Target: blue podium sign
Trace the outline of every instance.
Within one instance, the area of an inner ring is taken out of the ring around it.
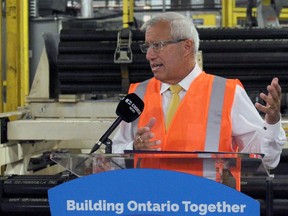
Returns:
[[[211,180],[189,174],[174,171],[150,169],[127,169],[123,170],[109,171],[78,178],[53,188],[48,191],[49,203],[52,216],[67,216],[92,215],[111,216],[118,215],[143,216],[154,215],[161,216],[210,215],[240,215],[255,216],[260,215],[260,203],[248,196],[236,190]]]

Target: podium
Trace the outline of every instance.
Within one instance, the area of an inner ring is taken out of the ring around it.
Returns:
[[[198,211],[199,215],[209,215],[215,212],[220,214],[221,212],[245,215],[260,215],[260,203],[240,192],[240,184],[241,176],[249,176],[257,178],[269,178],[269,171],[263,166],[263,154],[256,154],[216,152],[183,152],[161,151],[128,151],[123,154],[84,154],[52,153],[51,159],[80,178],[76,179],[77,183],[68,182],[48,191],[52,215],[61,215],[59,205],[63,200],[59,198],[59,194],[65,194],[62,211],[64,215],[76,215],[81,211],[87,211],[86,215],[98,215],[123,215],[141,215],[142,211],[151,215],[172,215],[176,212],[182,215],[189,215]],[[116,205],[122,206],[122,210],[117,212]],[[65,197],[69,192],[73,194],[72,198]],[[137,209],[140,204],[144,205],[143,209]],[[80,201],[79,196],[87,196]],[[77,186],[77,191],[70,191]],[[111,208],[107,210],[107,202]]]

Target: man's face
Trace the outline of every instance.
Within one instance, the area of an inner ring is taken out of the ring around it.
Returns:
[[[185,69],[184,54],[185,50],[184,46],[185,40],[177,43],[172,43],[164,45],[161,49],[158,50],[151,47],[148,50],[146,56],[147,59],[150,63],[151,69],[154,75],[154,77],[162,82],[171,84],[175,84],[184,78],[187,74],[186,70],[181,70],[181,67]],[[159,22],[146,30],[145,39],[146,44],[158,43],[161,41],[168,41],[172,40],[170,32],[170,25],[166,22]]]

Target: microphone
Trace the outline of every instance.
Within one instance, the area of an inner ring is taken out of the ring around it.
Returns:
[[[113,123],[92,148],[90,154],[91,154],[98,150],[100,146],[106,142],[111,134],[116,128],[120,123],[123,120],[129,123],[137,119],[141,114],[144,108],[144,103],[135,93],[131,93],[122,98],[116,109],[117,118]]]

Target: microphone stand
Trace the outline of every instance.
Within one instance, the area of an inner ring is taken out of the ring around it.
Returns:
[[[98,150],[102,144],[105,144],[107,146],[112,145],[112,141],[109,139],[109,135],[111,135],[111,134],[116,128],[120,123],[122,120],[122,119],[119,115],[113,124],[112,124],[104,134],[97,142],[93,147],[91,150],[90,154],[91,154]],[[107,148],[109,149],[107,150],[112,152],[112,149]]]
[[[105,144],[106,148],[105,146],[105,154],[111,154],[112,152],[112,145],[113,143],[111,139],[107,138],[106,142],[105,140],[103,144]]]
[[[105,154],[112,154],[112,145],[113,143],[111,139],[108,138],[102,142],[106,147],[105,148]],[[120,164],[116,162],[115,162],[112,158],[110,162],[112,163],[121,169],[125,169],[126,168],[120,165]]]
[[[112,152],[112,140],[107,137],[108,138],[103,139],[105,140],[102,139],[102,141],[98,141],[97,144],[95,144],[90,153],[91,154],[92,154],[99,149],[102,144],[104,144],[106,146],[105,149],[105,154],[111,154]]]
[[[107,139],[100,143],[105,144],[106,148],[105,146],[105,154],[111,154],[112,152],[112,140],[108,138],[105,138]],[[78,164],[75,168],[76,168],[80,167],[83,163],[89,159],[89,156],[86,158]],[[98,146],[97,150],[98,150],[100,146]],[[92,153],[88,154],[91,155],[92,155]]]

